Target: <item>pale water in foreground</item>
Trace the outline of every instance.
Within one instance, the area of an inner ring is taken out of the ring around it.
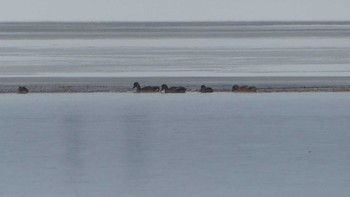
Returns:
[[[347,196],[350,192],[350,121],[350,93],[323,93],[245,94],[219,93],[208,95],[193,93],[177,95],[118,93],[94,94],[38,94],[20,95],[10,94],[0,95],[0,196],[140,196],[144,197],[165,196],[266,196],[270,197],[303,196]]]

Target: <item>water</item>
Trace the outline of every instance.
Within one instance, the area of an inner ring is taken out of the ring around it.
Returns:
[[[93,94],[31,94],[27,95],[7,94],[0,95],[0,196],[143,196],[202,196],[345,196],[349,194],[350,163],[349,150],[350,106],[348,93],[332,93],[244,94],[218,93],[207,95],[192,93],[177,95],[151,94],[110,93],[97,93]]]
[[[240,94],[220,93],[205,95],[190,93],[178,95],[121,93],[117,94],[32,94],[26,95],[0,94],[0,196],[202,196],[346,196],[349,192],[349,115],[349,93]],[[41,88],[58,84],[87,86],[106,85],[129,91],[133,82],[138,81],[144,85],[177,84],[196,89],[202,83],[228,89],[235,83],[265,87],[276,86],[345,86],[349,84],[350,68],[350,22],[249,22],[179,23],[0,23],[0,75],[1,89],[16,90],[18,85]]]
[[[123,23],[0,23],[0,72],[2,77],[17,76],[24,76],[57,77],[61,76],[86,77],[163,77],[174,76],[178,77],[209,76],[219,77],[246,76],[350,76],[350,70],[350,22],[198,22],[186,23],[178,22]]]

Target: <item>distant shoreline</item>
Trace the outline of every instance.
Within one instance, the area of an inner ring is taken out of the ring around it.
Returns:
[[[217,92],[231,92],[232,85],[245,85],[257,87],[257,93],[288,92],[350,92],[350,77],[118,77],[34,77],[4,77],[0,79],[0,93],[17,93],[18,86],[24,86],[28,88],[30,93],[66,93],[121,92],[135,92],[132,88],[133,83],[137,81],[143,86],[151,85],[154,86],[160,86],[163,84],[170,86],[183,86],[187,88],[188,92],[195,92],[199,90],[201,85],[205,85],[213,88]]]
[[[30,93],[100,93],[105,93],[109,92],[116,93],[132,93],[136,91],[131,88],[122,88],[114,86],[78,86],[80,85],[72,86],[61,86],[26,86],[29,90]],[[284,93],[291,92],[350,92],[350,86],[346,86],[344,87],[279,87],[261,88],[257,88],[256,92],[234,92],[232,93],[281,93],[286,92]],[[13,93],[17,93],[18,86],[0,86],[0,94]],[[232,92],[232,90],[230,89],[221,89],[213,88],[215,92]],[[186,92],[198,92],[199,89],[188,88]]]

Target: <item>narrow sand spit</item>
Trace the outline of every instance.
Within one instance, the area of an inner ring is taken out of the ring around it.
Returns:
[[[195,92],[199,90],[201,85],[206,85],[213,88],[215,92],[231,92],[233,85],[244,85],[253,86],[257,88],[256,92],[260,93],[279,92],[343,92],[350,91],[350,77],[121,77],[117,78],[113,77],[2,77],[0,80],[0,93],[16,93],[19,86],[24,86],[28,88],[30,93],[60,93],[99,92],[135,92],[132,88],[133,83],[137,81],[143,86],[150,85],[156,85],[167,84],[170,86],[182,86],[186,87],[188,92]]]
[[[56,85],[58,86],[27,86],[30,93],[80,93],[115,92],[135,92],[130,88],[126,87],[110,86],[79,86],[75,85],[69,86],[62,86]],[[255,93],[264,93],[285,92],[350,92],[350,88],[348,85],[344,87],[280,87],[258,88]],[[18,90],[18,86],[0,86],[0,93],[17,93]],[[233,92],[229,89],[220,89],[214,88],[214,92],[221,92],[244,93],[253,93],[251,92]],[[191,88],[193,89],[188,88],[187,92],[197,92],[198,89]]]

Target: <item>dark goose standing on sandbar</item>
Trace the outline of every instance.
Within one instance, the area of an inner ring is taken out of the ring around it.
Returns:
[[[186,92],[186,88],[184,87],[179,86],[177,87],[170,87],[170,88],[165,84],[164,83],[161,87],[161,91],[164,91],[164,93],[184,93]]]
[[[135,82],[133,88],[133,89],[136,88],[136,92],[159,92],[160,90],[159,86],[149,86],[141,87],[139,83],[137,82]]]
[[[202,85],[200,91],[198,92],[205,93],[210,93],[214,92],[212,88],[211,87],[207,87],[204,85]]]

